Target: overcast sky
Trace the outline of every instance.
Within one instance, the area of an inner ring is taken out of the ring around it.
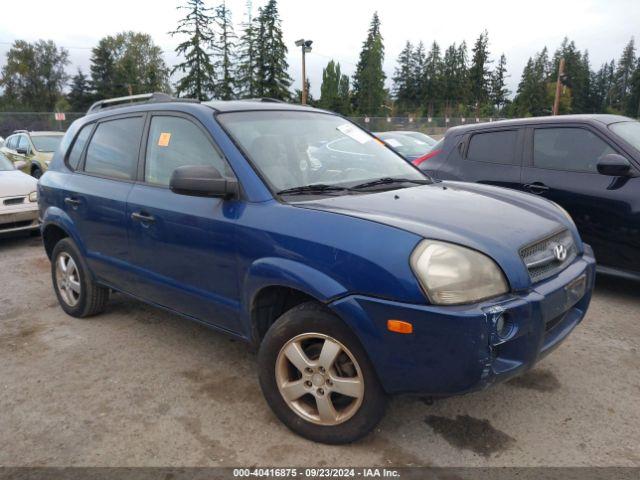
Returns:
[[[314,41],[312,53],[307,56],[307,70],[314,95],[319,95],[322,69],[331,58],[340,62],[345,73],[352,74],[373,13],[376,9],[380,15],[386,52],[385,69],[389,78],[393,75],[396,57],[408,39],[415,43],[421,40],[428,46],[434,39],[443,47],[465,39],[470,48],[482,29],[488,29],[492,57],[497,59],[502,52],[507,56],[510,90],[515,91],[527,58],[546,45],[552,53],[566,35],[575,42],[580,50],[589,49],[592,68],[619,56],[624,46],[633,35],[640,40],[640,0],[538,0],[532,3],[513,0],[461,0],[453,1],[401,0],[279,0],[285,40],[289,49],[290,72],[298,89],[301,83],[300,51],[294,45],[295,40],[303,37]],[[176,10],[177,0],[4,0],[0,19],[0,65],[4,64],[6,51],[14,40],[50,39],[69,50],[72,73],[79,67],[88,72],[91,49],[101,37],[126,30],[134,30],[149,33],[163,50],[165,60],[169,66],[177,62],[174,50],[178,40],[167,33],[175,28],[181,13]],[[238,25],[245,18],[246,0],[226,0]],[[254,11],[267,0],[253,0]],[[216,0],[208,0],[209,5],[215,5]]]

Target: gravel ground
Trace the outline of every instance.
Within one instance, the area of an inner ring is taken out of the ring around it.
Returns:
[[[258,387],[255,357],[244,345],[191,322],[120,295],[114,295],[105,314],[86,320],[71,319],[59,308],[51,286],[49,264],[38,238],[0,239],[0,465],[11,466],[277,466],[424,466],[640,466],[640,285],[601,277],[588,316],[564,344],[524,376],[484,392],[429,403],[420,397],[394,397],[384,420],[373,434],[355,445],[336,447],[313,444],[290,433],[270,412]]]

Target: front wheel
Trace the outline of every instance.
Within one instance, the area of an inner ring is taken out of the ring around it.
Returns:
[[[267,402],[281,421],[293,431],[308,439],[329,444],[341,444],[355,441],[369,433],[377,424],[385,413],[386,395],[364,350],[357,339],[341,320],[319,304],[311,302],[295,307],[280,317],[267,333],[261,346],[259,354],[260,383]]]
[[[41,168],[39,167],[34,167],[32,170],[32,176],[37,179],[39,179],[42,175],[43,173]]]

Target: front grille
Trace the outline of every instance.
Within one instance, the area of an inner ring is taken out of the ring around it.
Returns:
[[[33,224],[35,222],[32,220],[28,220],[26,221],[14,222],[4,223],[0,224],[0,232],[4,230],[10,230],[20,228],[27,227]]]
[[[3,204],[8,206],[11,205],[15,205],[24,203],[26,197],[16,197],[14,198],[8,198],[3,201]]]
[[[575,259],[577,252],[571,232],[565,230],[544,239],[522,248],[520,251],[520,255],[528,270],[531,279],[534,283],[545,279],[561,271]],[[564,249],[564,255],[561,254]]]

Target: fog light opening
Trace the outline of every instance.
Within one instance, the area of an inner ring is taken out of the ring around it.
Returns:
[[[512,327],[511,323],[507,319],[505,314],[500,314],[495,320],[495,327],[496,333],[502,340],[510,335]]]

